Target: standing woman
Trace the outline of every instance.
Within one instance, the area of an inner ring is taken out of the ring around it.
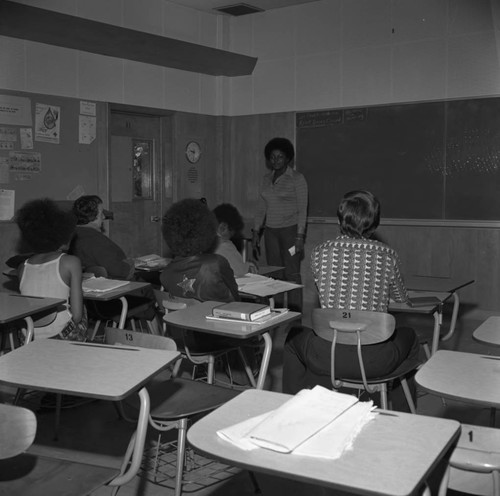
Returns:
[[[264,153],[266,160],[266,164],[270,170],[264,177],[261,184],[259,201],[255,218],[252,241],[254,251],[259,251],[260,233],[263,226],[267,264],[284,267],[284,280],[301,284],[300,263],[304,248],[307,215],[308,189],[306,181],[303,175],[291,168],[295,154],[293,144],[287,138],[272,138],[265,147]],[[302,289],[290,291],[288,300],[290,308],[301,311],[302,305]]]

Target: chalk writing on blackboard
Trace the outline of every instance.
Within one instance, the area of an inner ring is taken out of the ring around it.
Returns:
[[[367,109],[365,108],[359,108],[355,109],[348,109],[344,110],[344,121],[347,122],[355,122],[353,121],[360,122],[365,121],[367,117]]]
[[[330,111],[323,111],[299,113],[296,114],[296,128],[304,128],[325,127],[342,124],[343,120],[343,110],[332,110]]]

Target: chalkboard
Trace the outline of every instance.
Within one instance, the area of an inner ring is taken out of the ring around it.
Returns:
[[[29,200],[42,197],[49,197],[55,200],[73,200],[72,195],[87,194],[98,194],[100,149],[106,136],[105,122],[106,108],[105,103],[85,101],[81,106],[81,100],[71,98],[1,90],[0,95],[0,113],[9,106],[9,97],[19,98],[25,106],[24,111],[29,118],[17,119],[15,113],[11,123],[5,113],[1,114],[0,131],[0,163],[2,168],[0,176],[0,190],[15,191],[15,210]],[[58,137],[48,137],[46,142],[37,140],[36,119],[37,106],[43,109],[54,109],[60,122]],[[95,121],[95,138],[89,137],[87,133],[88,127],[82,128],[81,122],[89,123]],[[32,139],[26,139],[26,133],[31,134]],[[31,156],[33,160],[33,166],[28,165]]]
[[[374,106],[359,108],[296,113],[296,168],[304,174],[309,186],[309,215],[313,217],[335,217],[338,204],[343,195],[350,190],[365,189],[372,191],[380,200],[382,207],[382,216],[386,218],[474,220],[500,220],[500,98],[475,99]]]

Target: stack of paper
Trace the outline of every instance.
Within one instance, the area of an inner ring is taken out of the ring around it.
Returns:
[[[313,390],[303,390],[279,408],[222,430],[216,433],[222,438],[245,450],[251,450],[260,447],[279,452],[331,459],[336,459],[347,449],[351,447],[356,436],[361,430],[375,415],[373,411],[374,407],[372,402],[359,402],[356,397],[329,390],[317,385]]]
[[[82,286],[83,292],[89,292],[98,293],[110,291],[118,288],[125,285],[129,284],[129,281],[117,280],[109,279],[102,277],[93,277],[86,279],[82,282]]]

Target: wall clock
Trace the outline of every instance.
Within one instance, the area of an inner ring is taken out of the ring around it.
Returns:
[[[201,148],[199,144],[195,141],[191,141],[187,143],[185,152],[187,160],[191,163],[195,163],[199,161],[201,154]]]

